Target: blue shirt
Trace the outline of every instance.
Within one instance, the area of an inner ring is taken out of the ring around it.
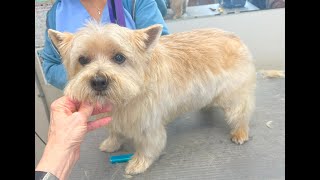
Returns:
[[[77,30],[85,25],[88,20],[93,19],[80,1],[81,0],[63,0],[57,5],[56,12],[56,30],[60,31],[61,32],[68,32],[73,33],[77,31]],[[125,9],[124,8],[126,27],[132,29],[136,29],[135,23],[134,22],[129,12]],[[104,8],[102,11],[101,22],[104,24],[111,23],[110,17],[109,14],[109,9],[107,5],[106,4]]]

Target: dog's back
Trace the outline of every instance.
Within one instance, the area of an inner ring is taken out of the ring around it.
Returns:
[[[255,85],[255,70],[251,55],[247,47],[237,36],[232,33],[217,29],[200,29],[187,32],[177,33],[161,37],[158,45],[155,49],[155,55],[162,54],[161,63],[168,68],[161,68],[167,72],[160,75],[166,81],[160,86],[174,86],[177,88],[167,88],[173,91],[164,96],[167,98],[173,98],[177,101],[181,101],[181,106],[173,109],[181,109],[182,112],[186,111],[199,109],[205,105],[211,106],[217,101],[213,101],[223,95],[232,93],[245,86],[251,86],[246,88],[254,89]],[[191,96],[203,100],[194,101]],[[186,103],[189,99],[194,102]],[[153,61],[159,60],[154,58]]]
[[[248,49],[244,43],[235,34],[218,29],[199,29],[192,31],[177,33],[161,37],[159,44],[166,48],[166,50],[170,56],[176,57],[178,58],[174,58],[181,63],[185,62],[187,63],[193,59],[197,59],[197,63],[193,64],[195,66],[199,65],[200,67],[204,63],[209,63],[208,65],[212,63],[213,60],[216,65],[215,66],[211,65],[213,72],[217,73],[222,70],[226,70],[235,66],[240,62],[245,61],[253,62],[250,53]]]

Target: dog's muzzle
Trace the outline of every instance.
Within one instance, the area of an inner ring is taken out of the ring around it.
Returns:
[[[106,89],[108,85],[108,81],[106,77],[104,76],[99,75],[97,76],[93,76],[95,77],[91,78],[90,83],[92,88],[96,91],[102,91],[106,90]]]

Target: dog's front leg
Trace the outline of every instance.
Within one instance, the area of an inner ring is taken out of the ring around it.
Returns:
[[[153,161],[157,159],[164,148],[166,143],[166,132],[164,126],[161,125],[155,129],[148,129],[143,132],[136,135],[134,139],[134,143],[136,151],[134,155],[127,165],[126,170],[125,169],[126,174],[136,174],[144,172],[153,162]]]
[[[100,145],[99,149],[102,151],[110,152],[114,152],[120,149],[121,146],[123,142],[123,138],[120,134],[113,131],[111,130],[113,129],[109,129],[109,134],[108,138],[103,141]]]

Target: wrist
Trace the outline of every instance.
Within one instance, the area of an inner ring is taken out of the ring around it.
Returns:
[[[45,149],[42,157],[37,166],[35,170],[40,171],[49,172],[54,175],[61,180],[65,179],[69,174],[74,165],[78,159],[79,158],[78,153],[74,151],[68,150],[58,147],[56,147],[52,146],[48,143]]]

